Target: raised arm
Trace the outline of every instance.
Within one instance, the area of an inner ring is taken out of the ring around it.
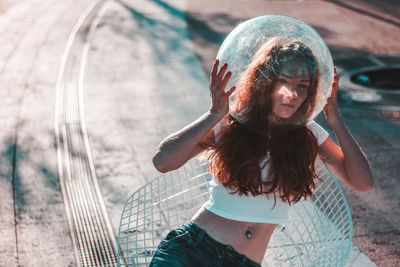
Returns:
[[[369,163],[365,155],[346,127],[338,111],[336,94],[338,86],[338,80],[335,68],[335,76],[331,96],[328,100],[328,102],[324,109],[325,116],[334,131],[340,147],[339,147],[329,138],[320,146],[319,153],[321,157],[327,164],[333,172],[333,173],[350,186],[358,191],[364,192],[373,189],[373,179]]]
[[[232,87],[228,92],[225,92],[225,88],[231,76],[231,72],[225,73],[228,67],[226,63],[221,67],[218,73],[218,66],[219,62],[217,59],[210,74],[210,81],[209,86],[212,103],[210,109],[199,118],[179,131],[172,134],[163,140],[158,147],[158,149],[153,158],[153,163],[157,170],[161,172],[166,172],[174,170],[180,167],[193,157],[205,149],[205,147],[211,145],[214,141],[213,127],[226,115],[229,110],[229,97],[234,91],[236,87]]]

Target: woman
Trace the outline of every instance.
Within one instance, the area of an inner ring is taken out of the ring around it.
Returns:
[[[338,87],[338,78],[335,70],[332,93],[323,111],[338,140],[340,147],[335,144],[324,129],[313,121],[304,126],[315,105],[319,75],[319,70],[313,54],[302,42],[273,37],[258,50],[234,87],[225,92],[226,85],[231,76],[226,63],[218,70],[219,60],[215,61],[210,77],[209,89],[212,101],[210,109],[194,122],[162,141],[153,159],[154,166],[161,172],[167,172],[178,168],[202,151],[206,151],[203,157],[209,159],[209,170],[214,176],[211,182],[211,197],[193,217],[191,221],[172,231],[161,242],[149,266],[260,266],[272,233],[277,225],[287,220],[287,209],[290,204],[311,196],[314,188],[314,179],[318,179],[314,167],[316,156],[324,160],[336,176],[353,188],[362,192],[373,189],[373,181],[368,161],[345,126],[338,111],[336,94]],[[229,97],[236,89],[236,97],[229,111]]]

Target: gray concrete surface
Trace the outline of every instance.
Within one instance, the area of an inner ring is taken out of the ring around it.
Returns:
[[[72,246],[63,203],[58,182],[54,138],[54,113],[55,87],[60,59],[68,37],[76,21],[90,1],[38,1],[34,0],[1,2],[0,11],[0,32],[1,36],[0,63],[0,115],[0,150],[0,266],[75,266],[75,258],[72,252]]]
[[[110,4],[99,25],[91,43],[85,79],[85,106],[87,126],[96,170],[114,227],[118,228],[123,203],[131,193],[158,174],[152,165],[151,158],[160,140],[195,119],[208,109],[210,103],[208,95],[208,70],[225,35],[240,21],[262,14],[282,14],[300,18],[316,28],[326,41],[335,56],[372,53],[399,54],[398,4],[393,1],[252,1],[248,0],[194,1],[141,1],[116,2]],[[26,0],[22,2],[9,0],[0,3],[0,29],[2,45],[0,52],[0,123],[1,152],[0,157],[0,266],[76,266],[57,178],[53,128],[54,110],[54,91],[60,59],[69,34],[78,18],[90,1],[44,1]],[[354,223],[354,252],[351,259],[355,266],[398,266],[400,262],[399,187],[399,142],[400,116],[395,112],[382,112],[355,109],[341,105],[341,112],[349,128],[371,160],[376,183],[375,189],[367,193],[357,193],[344,186],[344,190],[351,207]],[[327,126],[321,115],[317,120]]]

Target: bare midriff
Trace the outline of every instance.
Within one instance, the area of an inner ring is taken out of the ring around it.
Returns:
[[[273,232],[277,225],[277,224],[247,222],[228,219],[215,214],[202,207],[192,218],[192,219],[198,226],[206,231],[211,237],[220,242],[227,245],[231,245],[236,251],[246,256],[252,260],[261,264],[269,241]]]

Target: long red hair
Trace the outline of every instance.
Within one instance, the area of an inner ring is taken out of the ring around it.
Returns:
[[[318,147],[317,141],[313,134],[304,123],[312,112],[315,105],[316,91],[318,85],[319,75],[317,64],[311,50],[299,41],[291,41],[281,38],[274,38],[262,45],[236,83],[236,95],[229,116],[227,125],[220,130],[219,141],[208,148],[206,155],[209,159],[208,166],[209,171],[218,178],[222,185],[241,195],[251,195],[256,196],[262,194],[268,195],[273,193],[274,198],[279,197],[290,204],[311,196],[315,187],[314,180],[317,176],[315,170],[315,163]],[[292,117],[286,120],[282,120],[280,125],[275,125],[267,120],[271,113],[273,88],[279,74],[281,67],[286,59],[305,59],[309,63],[310,75],[310,82],[307,98]],[[268,177],[262,177],[262,169],[269,163]],[[269,159],[265,159],[269,153]]]

